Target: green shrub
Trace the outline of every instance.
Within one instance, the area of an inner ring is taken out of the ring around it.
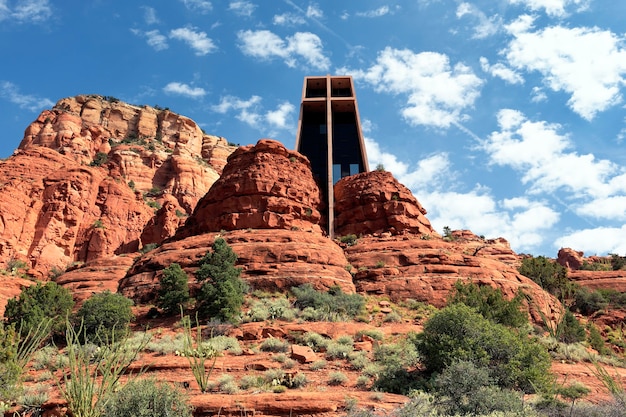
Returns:
[[[223,238],[216,238],[213,244],[213,252],[207,252],[200,262],[200,267],[196,273],[197,279],[202,285],[197,296],[199,314],[203,317],[217,318],[221,320],[233,322],[239,318],[247,286],[239,277],[241,269],[234,266],[237,260],[237,256]]]
[[[326,352],[326,358],[331,360],[336,359],[348,359],[349,354],[353,352],[353,348],[352,344],[348,345],[336,342],[337,341],[332,341],[327,345]]]
[[[346,244],[347,246],[351,246],[355,245],[358,241],[358,239],[356,235],[354,234],[350,234],[343,236],[339,237],[339,241],[342,243]]]
[[[348,377],[342,372],[338,371],[334,371],[334,372],[329,373],[328,377],[328,381],[327,381],[329,385],[341,385],[348,381]]]
[[[375,377],[373,388],[381,391],[400,394],[407,394],[416,387],[419,382],[412,371],[419,361],[419,356],[414,344],[407,339],[394,344],[387,344],[378,346],[374,351],[374,359],[377,366],[366,365],[362,372],[365,375],[369,375]],[[410,339],[415,336],[409,335]]]
[[[486,368],[477,366],[472,362],[460,361],[453,363],[442,371],[434,380],[434,391],[437,401],[447,415],[470,415],[479,416],[497,411],[508,412],[521,412],[523,407],[521,396],[510,390],[502,389],[494,383],[490,376],[490,371]]]
[[[315,371],[319,370],[324,369],[327,365],[328,364],[326,360],[319,360],[312,362],[309,368],[310,370]]]
[[[288,299],[283,297],[279,298],[267,298],[260,300],[255,300],[252,304],[249,310],[244,317],[244,321],[258,322],[268,320],[273,320],[280,319],[290,321],[294,319],[296,315],[296,311],[292,308]]]
[[[100,417],[107,402],[112,394],[118,390],[120,377],[125,373],[129,366],[148,342],[148,337],[134,349],[129,349],[122,343],[113,343],[98,349],[89,349],[79,343],[86,338],[85,329],[82,325],[75,330],[68,321],[66,327],[66,353],[68,357],[68,370],[62,374],[63,383],[57,384],[62,396],[67,402],[69,411],[73,417]]]
[[[558,340],[565,343],[574,343],[584,341],[586,338],[586,333],[584,328],[572,313],[567,309],[560,323],[558,324],[556,332]]]
[[[9,299],[5,308],[4,316],[9,324],[14,324],[19,327],[26,333],[35,329],[46,319],[52,319],[52,332],[62,332],[65,327],[64,323],[65,319],[70,313],[74,305],[74,302],[70,291],[54,282],[48,282],[45,284],[38,283],[24,289],[17,298]]]
[[[626,257],[623,257],[616,254],[610,254],[611,257],[610,262],[613,270],[623,270],[626,265]]]
[[[558,298],[562,301],[572,293],[574,287],[567,278],[567,272],[566,268],[554,261],[543,256],[524,258],[518,271],[523,275],[533,280],[544,289]]]
[[[580,287],[575,291],[575,300],[572,306],[572,310],[577,311],[584,315],[589,316],[598,311],[607,308],[608,302],[601,292],[597,291],[591,291],[588,289]]]
[[[188,279],[187,275],[178,263],[174,263],[164,269],[159,281],[159,286],[157,306],[164,310],[166,314],[179,313],[181,308],[184,308],[189,301],[190,297]]]
[[[326,348],[331,341],[331,340],[317,333],[313,332],[306,332],[302,337],[301,342],[308,346],[313,350],[317,352]]]
[[[243,351],[239,342],[236,338],[222,335],[218,335],[211,338],[204,342],[203,341],[203,345],[208,345],[212,347],[216,352],[221,352],[228,351],[235,355],[242,355]]]
[[[360,294],[346,294],[337,286],[330,288],[326,293],[315,290],[310,284],[305,284],[291,289],[296,298],[295,306],[303,310],[310,307],[315,310],[324,312],[327,318],[332,321],[353,318],[359,315],[363,309],[365,304],[365,300]]]
[[[594,349],[601,355],[605,355],[609,353],[609,350],[606,348],[604,339],[603,339],[599,330],[593,323],[589,322],[587,326],[589,333],[588,340],[590,346]]]
[[[514,298],[510,300],[505,299],[500,289],[496,289],[488,285],[484,285],[480,286],[471,282],[465,284],[460,280],[455,283],[454,290],[448,298],[447,304],[462,303],[475,309],[484,317],[496,323],[511,327],[520,327],[528,323],[528,316],[526,312],[522,311],[522,303],[524,300],[524,293],[518,292]]]
[[[260,346],[261,351],[274,352],[288,352],[290,344],[288,342],[275,338],[271,337],[264,340]]]
[[[87,340],[91,341],[97,344],[107,343],[118,340],[124,337],[128,333],[129,324],[134,317],[131,308],[134,302],[120,294],[107,291],[93,295],[85,301],[77,313],[77,318],[84,328],[83,334],[80,336],[85,336]]]
[[[108,417],[191,417],[193,408],[189,405],[188,400],[184,393],[179,389],[167,383],[159,382],[154,379],[137,379],[128,383],[112,395],[105,408],[104,415]]]
[[[548,381],[550,365],[550,357],[545,348],[533,339],[524,334],[495,323],[485,318],[469,307],[462,304],[454,304],[437,312],[425,323],[423,332],[415,338],[415,343],[427,372],[432,373],[439,373],[452,364],[459,361],[472,362],[476,367],[487,368],[494,383],[502,388],[518,389],[528,393],[544,386]]]
[[[108,159],[108,157],[107,153],[102,152],[98,152],[94,157],[93,161],[90,164],[90,166],[100,166],[106,163]]]

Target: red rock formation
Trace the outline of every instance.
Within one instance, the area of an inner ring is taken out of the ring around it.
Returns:
[[[273,291],[285,291],[294,286],[309,283],[319,290],[325,290],[337,284],[346,292],[355,292],[352,278],[345,267],[348,263],[340,247],[330,240],[317,233],[301,231],[255,229],[234,231],[222,234],[224,238],[238,256],[238,265],[242,267],[242,278],[254,289]],[[141,303],[149,302],[155,299],[160,275],[163,269],[176,262],[188,273],[192,287],[195,282],[193,272],[197,269],[199,261],[211,248],[216,236],[221,234],[209,233],[163,244],[157,249],[146,254],[135,263],[126,276],[120,283],[119,292]]]
[[[222,138],[205,135],[193,121],[165,110],[130,105],[96,96],[78,96],[60,100],[52,110],[46,110],[28,127],[18,150],[8,160],[0,162],[0,173],[3,179],[0,185],[0,258],[5,264],[11,257],[27,260],[35,277],[45,279],[52,268],[61,269],[76,261],[87,261],[135,251],[146,243],[158,242],[173,235],[182,218],[193,211],[197,202],[217,179],[225,161],[225,156],[234,149]],[[159,204],[165,207],[154,219],[155,209]],[[203,156],[215,163],[214,167],[208,165]],[[146,242],[139,240],[143,233]]]
[[[76,307],[79,307],[83,301],[90,297],[92,294],[106,291],[117,292],[119,281],[124,277],[134,261],[134,256],[115,256],[107,258],[91,261],[77,267],[73,267],[58,277],[55,282],[71,291],[74,299],[77,303]]]
[[[371,236],[359,238],[357,244],[346,248],[345,252],[355,274],[354,279],[357,292],[386,295],[395,301],[412,299],[441,307],[445,305],[446,298],[458,280],[468,281],[501,289],[506,297],[512,298],[520,288],[532,300],[529,306],[531,317],[535,322],[542,323],[541,312],[549,319],[554,321],[559,318],[562,311],[560,303],[531,280],[519,274],[515,267],[504,263],[490,253],[494,252],[498,255],[499,250],[492,251],[487,248],[500,244],[483,242],[480,246],[476,241],[454,241],[448,242],[438,238],[424,239],[424,235],[406,234],[402,236],[375,237]]]
[[[583,255],[585,254],[581,251],[576,251],[570,248],[561,248],[558,253],[556,262],[570,270],[579,270],[584,262]]]
[[[626,270],[610,271],[594,271],[578,270],[576,271],[569,271],[568,278],[575,283],[579,285],[593,290],[604,289],[614,290],[620,292],[626,292]]]
[[[390,172],[380,171],[372,171],[342,178],[334,185],[335,207],[335,235],[366,234],[389,232],[395,234],[406,232],[421,234],[437,235],[431,226],[429,220],[425,217],[426,211],[420,204],[408,188],[398,182]]]
[[[321,194],[314,180],[308,160],[297,152],[287,150],[283,145],[274,140],[261,140],[254,146],[240,147],[228,158],[228,162],[221,177],[198,203],[194,212],[177,236],[181,238],[213,231],[244,229],[293,229],[312,230],[320,234]]]

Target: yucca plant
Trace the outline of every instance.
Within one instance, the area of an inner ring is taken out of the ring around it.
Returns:
[[[209,379],[215,366],[218,352],[212,345],[203,343],[202,332],[202,327],[199,325],[197,315],[196,318],[195,336],[191,328],[191,319],[187,316],[183,316],[181,321],[184,331],[184,336],[183,340],[184,344],[184,356],[188,359],[192,373],[197,382],[201,392],[206,392],[209,387]],[[209,368],[206,367],[207,361],[213,359]]]
[[[116,341],[114,335],[108,344],[98,347],[95,353],[81,345],[80,341],[86,339],[85,328],[82,323],[76,330],[68,320],[66,332],[68,367],[63,376],[63,383],[58,383],[58,387],[62,395],[68,403],[68,407],[74,417],[101,417],[103,409],[113,392],[117,389],[121,376],[125,374],[129,366],[148,343],[150,336],[146,333],[143,341],[136,344],[131,350],[122,342]],[[144,373],[142,369],[138,374]]]

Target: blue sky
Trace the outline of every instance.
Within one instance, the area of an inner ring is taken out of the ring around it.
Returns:
[[[2,129],[0,157],[7,157],[18,145],[28,124],[60,98],[82,94],[102,94],[135,104],[158,105],[192,118],[206,131],[243,145],[270,136],[293,149],[303,78],[308,75],[353,75],[371,167],[381,163],[416,194],[435,228],[469,229],[482,236],[507,238],[515,251],[554,257],[560,247],[571,247],[589,254],[626,253],[626,116],[624,94],[626,77],[626,1],[587,0],[422,0],[390,1],[216,0],[102,1],[0,0],[0,125]]]

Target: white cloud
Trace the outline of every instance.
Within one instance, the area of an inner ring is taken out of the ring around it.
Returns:
[[[391,12],[389,6],[385,5],[376,9],[367,11],[365,12],[357,12],[356,15],[360,17],[374,18],[379,17],[385,16]]]
[[[410,188],[415,196],[428,212],[427,216],[436,231],[441,233],[445,225],[455,229],[468,229],[475,233],[491,237],[505,237],[515,250],[532,250],[542,244],[545,238],[545,232],[554,226],[559,220],[559,214],[542,201],[533,201],[524,196],[500,200],[496,200],[488,187],[477,185],[472,190],[465,192],[456,191],[456,180],[462,176],[454,171],[447,153],[436,153],[423,158],[414,166],[399,160],[396,156],[388,152],[383,151],[378,143],[372,139],[366,137],[365,142],[370,168],[382,163],[386,170],[392,172],[400,182]]]
[[[477,23],[474,29],[474,33],[472,37],[475,39],[483,39],[495,34],[502,28],[502,19],[497,15],[489,17],[476,6],[467,2],[463,2],[457,6],[456,15],[459,19],[466,16],[472,17]]]
[[[494,132],[483,142],[483,149],[488,153],[491,163],[503,166],[509,166],[522,173],[522,182],[530,185],[530,192],[537,193],[541,192],[550,193],[561,190],[571,193],[571,198],[601,198],[626,192],[626,170],[609,160],[598,160],[591,154],[580,155],[573,151],[568,151],[572,146],[568,136],[560,134],[561,126],[557,124],[549,124],[543,121],[537,122],[529,121],[520,111],[505,109],[498,113],[499,132]]]
[[[532,88],[532,94],[531,101],[535,103],[546,101],[548,97],[541,87],[536,86]]]
[[[131,29],[132,33],[138,36],[146,38],[147,44],[157,51],[163,50],[168,48],[169,46],[167,42],[167,37],[161,34],[158,30],[154,30],[143,32],[137,29]]]
[[[495,77],[500,78],[510,84],[523,84],[524,80],[522,76],[518,73],[507,67],[501,63],[497,63],[493,65],[490,65],[488,59],[484,57],[480,57],[480,62],[482,70],[486,72]]]
[[[376,64],[365,70],[338,69],[342,73],[353,74],[354,78],[369,83],[378,92],[406,95],[408,99],[402,110],[402,115],[410,124],[446,128],[463,120],[466,116],[462,113],[465,108],[472,106],[479,95],[483,81],[473,73],[469,67],[460,63],[452,66],[447,55],[434,52],[415,53],[409,49],[399,50],[388,47],[379,53]]]
[[[447,153],[443,153],[433,154],[419,161],[413,169],[409,164],[399,161],[396,156],[381,149],[379,144],[371,138],[365,137],[365,142],[370,170],[382,163],[386,171],[392,172],[399,181],[406,186],[412,189],[422,189],[428,186],[435,188],[445,182],[449,182],[453,175],[450,171],[450,164]]]
[[[591,0],[509,0],[509,4],[520,4],[533,11],[544,9],[546,14],[553,17],[565,17],[567,14],[566,8],[570,6],[577,6],[575,11],[585,11],[589,6]]]
[[[22,109],[26,109],[33,112],[44,108],[49,108],[54,106],[54,102],[46,98],[37,97],[32,95],[28,95],[21,93],[16,85],[7,81],[0,81],[0,97],[7,100]]]
[[[202,14],[206,14],[210,12],[213,7],[211,1],[197,0],[180,0],[184,3],[185,7],[191,10],[196,11]]]
[[[312,4],[307,7],[306,14],[307,17],[310,18],[318,19],[323,17],[323,11],[321,10],[317,4]]]
[[[626,196],[622,195],[608,197],[595,199],[585,204],[583,204],[576,208],[576,213],[581,216],[592,217],[598,219],[617,220],[622,221],[626,220]]]
[[[474,190],[464,193],[449,191],[442,192],[438,190],[428,193],[416,194],[419,200],[429,213],[429,219],[436,230],[443,230],[444,225],[454,229],[468,229],[475,233],[491,238],[504,237],[516,251],[531,251],[543,243],[545,232],[555,225],[559,219],[559,214],[544,203],[539,201],[530,201],[523,198],[515,198],[515,204],[511,205],[509,200],[497,201],[491,194],[489,189],[483,186],[477,185]]]
[[[228,10],[229,10],[240,16],[251,17],[254,12],[257,6],[249,1],[242,0],[240,1],[231,1]]]
[[[291,114],[295,111],[295,106],[288,102],[284,102],[276,108],[277,109],[272,111],[268,111],[265,116],[266,120],[273,126],[279,129],[288,129],[290,126],[290,118]]]
[[[589,255],[614,253],[622,255],[626,254],[626,241],[624,237],[626,234],[626,224],[619,227],[602,227],[579,230],[570,233],[557,239],[554,244],[555,248],[568,247],[583,251]]]
[[[156,14],[156,10],[154,8],[146,6],[142,6],[142,7],[144,11],[144,21],[149,25],[159,23],[159,20]]]
[[[185,96],[191,98],[201,98],[206,95],[206,91],[199,87],[192,87],[187,84],[176,82],[171,82],[164,87],[163,91],[168,94],[180,95]]]
[[[179,28],[170,31],[169,37],[183,41],[196,51],[194,55],[201,56],[206,55],[216,50],[217,48],[211,39],[207,35],[205,32],[197,31],[193,30],[196,28]]]
[[[503,52],[511,66],[519,70],[537,71],[542,74],[545,85],[553,91],[563,91],[571,95],[568,104],[571,109],[587,120],[593,119],[597,112],[603,111],[621,102],[620,88],[626,83],[624,76],[626,72],[626,51],[622,46],[626,39],[608,31],[595,28],[552,26],[531,33],[533,19],[528,16],[523,16],[506,28],[515,37]]]
[[[270,31],[264,30],[254,31],[248,30],[238,32],[239,46],[245,55],[268,60],[277,57],[283,59],[286,64],[290,67],[295,67],[298,58],[303,58],[307,67],[312,67],[321,70],[327,70],[330,66],[330,60],[324,56],[322,42],[318,36],[309,32],[297,32],[293,36],[283,39]]]
[[[287,102],[280,103],[275,110],[263,111],[261,104],[262,100],[259,96],[253,95],[247,101],[234,96],[228,96],[222,97],[219,104],[212,107],[213,111],[223,114],[233,111],[237,113],[235,117],[239,120],[258,130],[262,131],[269,136],[275,135],[275,130],[288,130],[292,128],[291,115],[295,110],[295,106]]]
[[[2,0],[0,3],[0,21],[8,19],[18,23],[40,23],[48,20],[53,16],[53,12],[48,0],[17,0],[12,8],[6,0]]]
[[[273,20],[273,25],[286,26],[293,26],[300,25],[306,23],[305,19],[299,15],[292,13],[285,13],[278,15],[274,15]]]

